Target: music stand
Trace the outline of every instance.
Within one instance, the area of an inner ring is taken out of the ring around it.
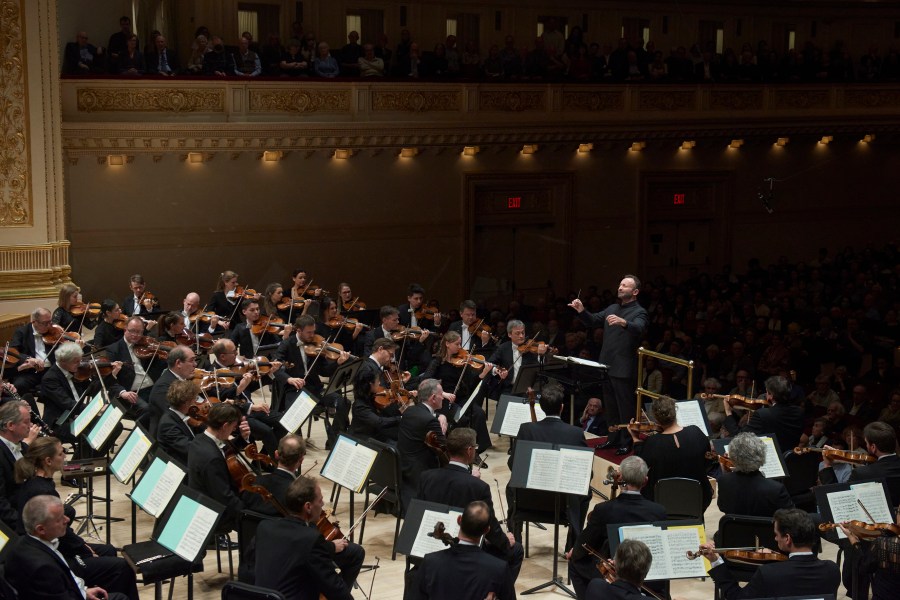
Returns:
[[[542,370],[543,364],[539,362],[534,364],[520,365],[516,372],[516,377],[510,394],[522,396],[526,394],[529,388],[533,388],[534,383],[537,379],[539,372]]]
[[[766,444],[766,462],[760,470],[763,475],[768,478],[782,479],[788,477],[788,470],[784,462],[783,453],[777,439],[774,434],[756,434],[758,438],[762,439]],[[714,449],[720,456],[726,454],[726,447],[729,445],[732,438],[721,438],[712,440]],[[770,464],[770,459],[775,459],[778,464]],[[767,443],[771,441],[771,446]]]
[[[354,523],[354,504],[355,494],[360,492],[368,481],[369,474],[377,458],[379,451],[375,448],[349,434],[340,432],[320,472],[323,477],[330,480],[338,487],[347,489],[350,494],[350,522]],[[352,541],[353,533],[349,536]]]
[[[575,426],[575,403],[576,395],[587,391],[601,384],[608,379],[608,366],[603,364],[577,357],[573,357],[553,355],[552,357],[561,363],[551,363],[546,370],[552,372],[544,375],[560,383],[569,393],[570,397],[570,424]],[[561,371],[567,371],[568,377],[563,375]]]
[[[328,384],[322,395],[325,396],[337,392],[339,388],[345,388],[348,383],[352,381],[363,362],[359,357],[348,361],[338,366],[336,370],[329,379]]]
[[[433,532],[434,523],[438,521],[443,522],[448,533],[452,535],[459,529],[456,520],[457,515],[462,515],[465,509],[438,503],[425,501],[414,498],[410,503],[397,542],[397,552],[406,555],[413,564],[419,563],[424,556],[417,553],[425,548],[426,553],[442,550],[446,547],[442,542],[433,538],[422,539],[422,534]]]
[[[109,470],[121,484],[126,484],[130,480],[132,484],[132,494],[137,480],[136,472],[153,446],[154,442],[142,425],[136,422],[134,427],[119,450],[113,458],[109,465]],[[132,543],[136,543],[136,527],[137,510],[135,502],[131,502],[131,535]]]

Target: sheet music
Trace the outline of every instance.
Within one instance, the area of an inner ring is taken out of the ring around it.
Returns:
[[[837,523],[854,520],[870,523],[872,522],[860,506],[858,500],[863,503],[876,522],[892,523],[893,522],[881,482],[867,482],[865,483],[851,485],[849,490],[827,493],[826,497],[832,514],[832,522]],[[834,528],[839,539],[847,538],[845,534],[838,528]]]
[[[767,478],[783,477],[786,475],[776,449],[773,438],[766,436],[758,436],[764,442],[766,449],[766,457],[765,462],[759,471]],[[729,445],[725,445],[725,452],[728,452]]]
[[[500,429],[500,434],[515,437],[518,435],[519,428],[522,423],[531,423],[530,405],[526,402],[522,403],[512,401],[507,404],[503,422]],[[535,406],[535,413],[538,421],[544,420],[545,414],[536,401]]]
[[[71,428],[72,434],[76,437],[80,435],[101,410],[104,404],[102,389],[92,398],[72,423]]]
[[[663,534],[663,530],[659,527],[648,525],[628,526],[619,528],[619,535],[620,541],[627,539],[636,539],[645,543],[650,550],[652,557],[651,567],[645,579],[646,580],[670,579],[669,557]]]
[[[676,421],[679,426],[686,427],[692,425],[696,425],[706,436],[710,436],[707,428],[699,401],[688,401],[686,402],[678,402],[675,404],[676,408]]]
[[[143,432],[139,427],[135,427],[123,445],[110,464],[110,469],[113,474],[120,483],[125,483],[133,474],[152,446],[152,442]]]
[[[479,392],[483,384],[483,380],[480,380],[474,391],[472,392],[467,400],[457,413],[457,414],[454,420],[458,421],[466,412]]]
[[[535,489],[556,491],[559,481],[561,468],[560,467],[560,455],[559,451],[544,449],[534,449],[531,454],[531,459],[526,486],[529,489]]]
[[[377,456],[377,452],[344,436],[339,436],[321,472],[322,476],[346,488],[359,492],[363,487],[369,472]]]
[[[105,443],[116,426],[121,420],[123,416],[123,411],[113,404],[110,404],[100,417],[95,425],[87,435],[87,440],[89,444],[94,450],[98,450]]]
[[[440,522],[444,523],[445,531],[453,537],[458,537],[459,525],[457,521],[457,517],[463,514],[458,511],[452,511],[445,513],[429,510],[425,510],[422,517],[410,555],[421,558],[429,553],[446,549],[447,547],[443,542],[428,535],[433,532],[436,523]]]
[[[315,400],[305,391],[301,391],[301,393],[280,420],[280,424],[290,433],[295,433],[301,426],[315,408],[317,404]]]
[[[9,541],[9,537],[1,530],[0,531],[0,551],[2,551],[4,547],[5,548]]]
[[[688,560],[685,553],[689,550],[695,551],[706,537],[701,525],[669,528],[665,530],[660,527],[648,525],[624,526],[619,529],[620,540],[635,539],[644,542],[650,549],[653,559],[650,570],[646,578],[647,581],[680,578],[707,577],[706,561]]]
[[[585,451],[562,448],[558,451],[560,456],[560,467],[565,467],[559,469],[559,491],[579,495],[587,495],[590,487],[591,471],[593,465],[594,453],[590,450]]]
[[[152,516],[159,517],[174,495],[186,474],[175,462],[166,462],[156,457],[132,494],[132,500],[145,511]]]
[[[214,527],[217,515],[214,511],[187,496],[181,496],[158,539],[159,544],[186,560],[192,561],[197,557],[210,530]]]
[[[552,357],[565,362],[571,362],[578,365],[583,366],[597,368],[601,368],[605,369],[608,368],[607,365],[597,362],[590,360],[572,356],[566,357],[552,355]]]

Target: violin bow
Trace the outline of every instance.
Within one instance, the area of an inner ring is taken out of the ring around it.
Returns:
[[[501,493],[500,486],[498,479],[494,478],[495,483],[497,490],[501,508],[501,512],[503,516],[503,520],[499,522],[500,524],[507,523],[508,519],[505,508],[503,502],[503,494]]]
[[[91,356],[90,361],[97,375],[100,382],[103,393],[103,396],[106,400],[109,404],[111,401],[108,394],[108,391],[103,380],[103,377],[100,372],[96,357]]]
[[[319,460],[315,460],[313,464],[305,471],[301,474],[301,476],[305,476],[317,466]]]
[[[471,358],[471,353],[469,353],[466,361],[463,365],[457,382],[454,388],[453,394],[456,395],[460,387],[467,368],[469,366]]]
[[[871,523],[876,524],[877,522],[871,514],[867,509],[861,500],[861,499],[857,498],[857,502],[862,509],[863,511],[871,522]]]
[[[376,497],[367,507],[361,514],[357,520],[345,534],[343,539],[348,539],[348,538],[359,524],[362,522],[365,517],[380,500],[385,496],[389,489],[388,487],[384,487],[380,493]]]
[[[0,364],[0,382],[4,381],[3,375],[4,377],[6,362],[7,362],[9,346],[10,346],[10,342],[8,340],[5,344],[4,351],[2,359],[2,364]],[[0,395],[2,395],[2,391],[0,391]]]

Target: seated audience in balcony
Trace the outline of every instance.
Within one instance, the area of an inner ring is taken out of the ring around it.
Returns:
[[[315,75],[320,77],[329,78],[337,77],[340,73],[340,68],[337,61],[330,53],[328,44],[325,42],[318,43],[318,55],[313,62],[313,70]]]
[[[209,48],[209,42],[207,37],[201,34],[196,37],[192,49],[191,54],[186,65],[186,70],[188,74],[199,75],[203,73],[205,55],[206,55]]]
[[[253,39],[253,35],[250,31],[245,31],[241,34],[241,38],[248,40],[248,48],[259,56],[260,50],[259,44]]]
[[[504,47],[499,51],[502,68],[503,77],[508,78],[519,78],[522,74],[522,61],[520,52],[516,47],[513,35],[506,35],[504,43]]]
[[[132,76],[143,75],[145,68],[143,56],[138,48],[138,39],[136,35],[132,34],[126,43],[126,47],[118,53],[115,63],[114,72],[120,75],[128,75]]]
[[[261,61],[258,54],[250,48],[252,37],[242,36],[238,43],[238,50],[232,55],[233,67],[233,74],[242,77],[256,77],[260,75],[262,71]]]
[[[644,81],[647,77],[645,69],[641,64],[638,59],[637,53],[633,50],[629,50],[626,55],[626,76],[625,81],[632,82]]]
[[[266,44],[262,45],[258,53],[262,64],[263,74],[267,76],[276,76],[280,74],[280,65],[284,49],[281,44],[279,35],[276,33],[270,33],[267,38]]]
[[[385,70],[385,64],[382,58],[376,57],[374,44],[366,43],[363,47],[363,56],[359,57],[358,61],[358,71],[361,77],[383,77]]]
[[[658,50],[654,52],[653,59],[648,68],[648,77],[650,81],[657,82],[661,82],[665,80],[667,76],[667,71],[668,67],[665,61],[664,62],[662,51]]]
[[[88,42],[88,34],[84,31],[79,31],[76,35],[76,41],[67,43],[64,52],[63,73],[71,75],[84,75],[102,72],[104,68],[104,61],[105,57],[102,47],[98,48]]]
[[[392,74],[399,77],[418,76],[418,69],[413,66],[411,62],[411,54],[413,41],[409,30],[404,28],[401,32],[401,39],[396,48],[393,59],[392,66]],[[416,75],[412,74],[415,69]]]
[[[172,76],[177,74],[179,68],[179,64],[177,54],[174,50],[168,48],[166,38],[160,34],[155,40],[155,46],[153,51],[145,56],[146,68],[146,73],[167,76]]]
[[[592,78],[593,66],[593,61],[589,55],[587,45],[582,43],[576,47],[574,55],[570,57],[568,75],[570,79],[581,82],[587,82]]]
[[[112,34],[109,39],[107,46],[107,51],[110,63],[110,71],[117,72],[115,69],[117,68],[120,54],[126,50],[128,42],[133,34],[132,29],[132,23],[130,17],[126,16],[122,16],[119,20],[120,30]]]
[[[867,52],[860,57],[858,73],[858,78],[862,81],[872,81],[880,79],[882,60],[879,51],[878,46],[873,44],[869,48]]]
[[[288,43],[288,48],[282,56],[279,66],[279,72],[282,76],[295,77],[305,77],[309,75],[310,71],[309,69],[310,65],[305,59],[301,51],[302,42],[298,39],[291,39]]]
[[[313,32],[307,32],[303,39],[303,44],[301,47],[301,53],[304,59],[309,64],[310,72],[312,74],[312,65],[318,54],[317,49],[318,43]]]
[[[495,79],[503,76],[503,63],[500,54],[500,48],[495,44],[490,47],[488,56],[484,60],[482,64],[482,71],[484,76],[489,79]]]
[[[460,72],[461,76],[470,79],[475,79],[481,76],[481,57],[474,42],[468,41],[464,45],[464,50],[461,56],[461,65]]]
[[[203,74],[209,76],[226,77],[230,69],[230,59],[226,53],[224,44],[222,39],[216,35],[211,38],[211,49],[204,55],[203,64]]]
[[[443,43],[439,43],[435,45],[433,52],[427,53],[423,55],[419,74],[423,77],[442,78],[448,76],[448,68],[446,54],[446,49]]]
[[[384,73],[387,74],[391,73],[393,52],[388,45],[388,38],[386,34],[383,33],[378,36],[376,43],[374,45],[375,56],[383,60],[384,68]]]
[[[360,69],[359,60],[363,55],[363,49],[359,43],[360,34],[356,31],[351,31],[348,35],[348,43],[342,47],[339,54],[340,62],[340,74],[347,76],[355,76],[360,74]]]
[[[451,77],[455,77],[459,75],[461,71],[461,58],[458,46],[457,45],[457,37],[454,35],[447,35],[444,46],[445,50],[445,56],[447,63],[447,75]]]

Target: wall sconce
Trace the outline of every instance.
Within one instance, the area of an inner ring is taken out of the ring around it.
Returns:
[[[696,141],[692,140],[686,140],[684,141],[683,141],[680,147],[683,150],[688,150],[693,149],[696,145]]]
[[[786,146],[789,142],[789,138],[787,137],[778,137],[775,143],[776,146],[782,147]]]
[[[861,140],[861,142],[866,143],[872,143],[875,139],[876,138],[875,134],[865,134]]]
[[[350,149],[345,149],[339,148],[334,151],[333,157],[336,159],[347,159],[353,156],[353,151]]]
[[[463,156],[473,156],[477,155],[480,151],[480,146],[464,146],[462,153]]]
[[[642,141],[636,141],[638,142],[633,142],[631,146],[630,147],[630,151],[635,152],[639,152],[646,148],[646,142]]]
[[[744,144],[744,140],[742,139],[732,139],[729,145],[730,148],[737,149],[743,146]]]
[[[107,155],[107,166],[124,166],[127,162],[127,156],[123,154],[118,154],[114,155]]]
[[[283,157],[283,152],[279,150],[268,150],[263,152],[262,156],[262,160],[266,162],[276,162],[280,161]]]
[[[189,152],[187,155],[187,160],[189,163],[196,164],[205,162],[205,157],[203,153],[199,152]]]
[[[578,145],[578,150],[576,150],[580,153],[588,153],[592,151],[594,146],[593,147],[593,143],[583,143]]]
[[[819,140],[819,144],[823,145],[827,145],[831,142],[833,141],[833,136],[824,136]]]
[[[418,155],[420,149],[416,148],[401,148],[399,155],[402,158],[412,158]]]
[[[536,144],[526,144],[522,146],[521,154],[526,155],[530,155],[536,153],[540,147]]]

